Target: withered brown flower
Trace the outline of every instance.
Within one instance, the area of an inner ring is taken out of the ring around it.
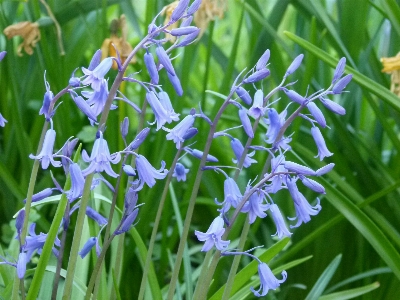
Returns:
[[[110,38],[106,38],[103,42],[101,47],[102,53],[102,60],[107,57],[117,57],[117,54],[115,48],[118,50],[121,60],[122,64],[123,64],[130,53],[133,49],[131,45],[127,41],[127,28],[126,19],[125,15],[121,15],[119,19],[115,19],[111,22],[110,29]],[[113,69],[117,69],[117,65],[115,60],[112,65]],[[131,61],[131,63],[136,63],[136,58],[134,57]],[[117,35],[120,31],[121,37]]]
[[[18,46],[17,50],[17,54],[22,57],[22,48],[29,55],[33,54],[33,47],[35,47],[37,43],[40,39],[40,32],[38,23],[32,23],[28,21],[24,21],[16,24],[11,25],[5,28],[3,32],[9,39],[15,36],[21,36],[23,39],[22,43]]]

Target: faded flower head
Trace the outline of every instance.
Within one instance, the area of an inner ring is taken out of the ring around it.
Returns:
[[[29,55],[33,55],[33,51],[32,47],[35,47],[37,42],[40,40],[40,32],[38,23],[32,23],[28,21],[25,21],[6,27],[3,32],[9,39],[15,36],[21,36],[23,40],[21,44],[17,47],[17,54],[22,57],[22,48]]]
[[[200,38],[204,32],[207,28],[210,21],[214,21],[217,18],[221,19],[224,17],[224,13],[227,9],[227,0],[203,0],[200,7],[194,15],[194,21],[197,27],[201,29],[199,36]]]

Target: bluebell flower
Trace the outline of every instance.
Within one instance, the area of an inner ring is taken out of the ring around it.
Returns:
[[[15,226],[17,231],[17,235],[16,239],[20,240],[19,239],[19,237],[22,231],[22,229],[25,217],[25,211],[23,208],[18,214],[16,218],[16,222]]]
[[[93,114],[93,115],[97,117],[99,115],[103,112],[105,104],[109,94],[108,89],[108,85],[107,80],[103,79],[99,81],[99,86],[98,90],[90,91],[82,91],[82,95],[86,98],[87,98],[86,102],[90,107]],[[114,105],[112,105],[111,109],[115,109],[117,107]]]
[[[61,162],[57,161],[54,160],[53,150],[56,136],[56,132],[52,129],[48,129],[45,135],[43,143],[42,149],[38,155],[36,156],[32,154],[28,156],[32,159],[36,159],[41,160],[41,164],[43,169],[47,169],[50,163],[55,167],[59,167],[62,165]]]
[[[153,123],[149,123],[152,124],[157,123],[157,130],[158,130],[166,123],[170,123],[173,121],[178,121],[179,119],[179,114],[173,113],[168,113],[166,109],[164,108],[154,92],[150,91],[150,92],[146,93],[146,98],[149,104],[152,109],[156,119]]]
[[[27,255],[27,261],[29,261],[36,250],[38,254],[41,254],[42,250],[42,249],[47,238],[47,234],[41,233],[38,236],[35,232],[35,227],[36,225],[37,224],[33,223],[29,226],[28,231],[29,235],[26,238],[26,242],[24,246],[23,245],[23,250],[26,251]],[[58,250],[53,246],[52,250],[54,255],[58,257]],[[60,247],[60,240],[56,237],[54,244],[55,245],[59,247]]]
[[[186,169],[181,163],[177,163],[174,169],[173,175],[172,176],[177,178],[177,181],[186,181],[186,175],[189,171],[189,169]]]
[[[331,163],[315,171],[316,175],[317,176],[321,176],[331,171],[335,165],[334,163]]]
[[[282,126],[281,118],[277,112],[274,108],[270,108],[269,110],[268,108],[268,122],[269,124],[266,135],[266,143],[271,144],[273,144],[275,141]]]
[[[256,119],[264,115],[265,110],[263,102],[264,102],[263,93],[263,91],[259,89],[260,90],[257,90],[254,96],[254,99],[253,104],[249,110],[248,113]]]
[[[180,19],[184,14],[189,4],[189,0],[180,0],[172,13],[170,19],[169,23],[171,24],[174,23]]]
[[[180,114],[176,114],[174,110],[170,99],[168,95],[165,91],[162,91],[158,93],[158,97],[161,104],[167,112],[170,115],[174,115],[174,114],[178,115]]]
[[[65,143],[62,148],[62,155],[61,160],[64,170],[64,171],[67,175],[69,171],[69,167],[70,161],[65,157],[71,158],[73,151],[75,147],[79,140],[80,139],[77,138],[73,139],[68,139]]]
[[[93,90],[98,91],[99,91],[103,82],[104,77],[111,68],[111,67],[113,63],[113,57],[109,57],[105,59],[98,65],[92,70],[82,67],[82,72],[87,76],[82,82],[83,85],[88,85],[90,84]]]
[[[153,55],[150,52],[146,51],[146,52],[144,55],[144,62],[150,76],[152,84],[158,84],[159,82],[159,76],[158,72],[154,59]]]
[[[50,86],[45,77],[45,83],[46,91],[44,97],[43,103],[41,108],[39,112],[39,115],[45,114],[44,115],[46,119],[47,120],[51,119],[54,113],[51,113],[49,112],[50,104],[54,97],[54,95],[50,89]]]
[[[1,127],[5,127],[5,123],[9,122],[3,117],[1,113],[0,114],[0,125]]]
[[[90,237],[82,248],[80,252],[77,253],[82,257],[80,258],[84,258],[96,244],[97,242],[97,237]]]
[[[306,223],[310,221],[312,216],[317,215],[321,209],[321,207],[318,198],[318,204],[313,207],[310,205],[302,193],[298,189],[296,183],[296,179],[292,179],[290,176],[286,176],[286,181],[287,187],[292,198],[294,203],[296,213],[296,217],[288,219],[292,220],[297,219],[296,225],[289,227],[294,228],[299,226],[303,223]]]
[[[171,30],[170,30],[169,34],[170,34],[173,36],[178,37],[187,35],[197,31],[199,29],[195,26],[180,26],[179,28],[175,28]]]
[[[243,145],[242,144],[238,139],[234,138],[232,138],[231,141],[231,146],[236,158],[237,159],[232,159],[233,163],[237,164],[239,161],[243,153],[244,149]],[[251,158],[255,153],[255,151],[252,152],[247,154],[244,160],[243,165],[244,168],[248,168],[251,164],[256,163],[257,163],[257,161]]]
[[[228,246],[230,242],[231,241],[223,241],[222,239],[222,235],[223,235],[225,231],[223,217],[219,216],[214,219],[206,233],[201,232],[196,230],[195,234],[199,241],[205,242],[203,246],[201,251],[206,252],[210,250],[215,244],[215,247],[219,250],[225,250]]]
[[[314,118],[321,127],[325,128],[326,126],[326,121],[322,112],[317,106],[314,102],[309,102],[307,105],[307,107]]]
[[[243,206],[241,210],[241,212],[246,213],[248,213],[249,219],[249,224],[255,223],[256,217],[262,218],[264,218],[268,215],[264,211],[268,210],[270,205],[268,203],[264,203],[265,201],[265,195],[260,191],[255,191],[249,198]]]
[[[155,178],[156,179],[163,179],[167,176],[168,172],[168,171],[165,167],[165,163],[166,162],[162,161],[160,170],[156,170],[148,161],[145,157],[141,155],[137,155],[136,160],[136,167],[138,174],[140,183],[136,190],[141,190],[145,182],[150,188],[154,186],[156,182]]]
[[[179,79],[177,75],[174,75],[168,72],[167,71],[167,75],[174,89],[178,96],[182,96],[183,94],[183,90]]]
[[[315,175],[315,171],[308,167],[298,164],[294,162],[289,161],[285,161],[284,164],[284,166],[288,171],[296,173],[298,175],[304,175],[311,176]]]
[[[0,61],[2,61],[7,53],[6,51],[1,51],[0,54]]]
[[[97,117],[92,110],[92,109],[88,103],[88,102],[84,100],[82,96],[77,95],[74,91],[70,91],[70,94],[73,100],[77,106],[89,119],[92,125],[97,121]]]
[[[247,91],[242,87],[238,87],[236,90],[236,93],[243,102],[248,105],[251,105],[252,101],[251,97]]]
[[[333,112],[337,114],[342,115],[346,114],[346,110],[340,105],[333,101],[323,97],[321,97],[319,98],[323,105],[328,109]]]
[[[102,51],[99,49],[98,49],[93,56],[89,64],[88,69],[88,70],[92,71],[100,64],[102,56]]]
[[[300,54],[295,58],[287,70],[284,76],[284,78],[285,78],[297,70],[299,66],[300,66],[302,61],[304,57],[304,54]]]
[[[176,75],[175,71],[173,67],[170,59],[168,55],[162,46],[158,45],[156,48],[156,54],[158,58],[161,65],[163,65],[167,72],[174,76]]]
[[[282,88],[282,89],[291,101],[298,103],[298,104],[303,105],[307,102],[307,98],[304,97],[299,94],[295,91],[293,90],[289,90],[286,88]]]
[[[268,180],[272,183],[265,188],[266,192],[271,193],[275,193],[285,187],[285,175],[288,171],[284,166],[285,161],[285,157],[283,153],[271,159],[271,172],[269,175],[268,173],[263,176],[266,176],[264,177],[274,175],[272,174],[283,173],[281,174],[275,175],[270,179]]]
[[[270,51],[271,50],[267,49],[260,58],[257,62],[256,65],[256,70],[258,71],[266,67],[266,63],[267,64],[270,57]]]
[[[325,194],[325,188],[319,183],[311,179],[301,175],[299,175],[299,178],[305,186],[314,191],[321,194]]]
[[[188,115],[179,123],[172,129],[170,129],[163,127],[165,131],[169,132],[166,136],[167,141],[168,140],[172,140],[176,144],[176,148],[179,149],[184,141],[186,140],[183,138],[187,132],[193,125],[195,120],[195,116],[191,115]]]
[[[219,205],[223,205],[223,206],[219,211],[223,214],[224,214],[229,211],[229,210],[231,206],[235,208],[237,207],[239,203],[242,198],[243,197],[237,184],[233,178],[229,177],[228,176],[224,182],[224,200],[222,203],[218,202],[215,198],[215,202]]]
[[[293,234],[291,233],[290,233],[286,225],[283,217],[280,211],[278,206],[274,203],[270,205],[269,209],[271,213],[273,219],[277,229],[277,232],[274,234],[277,235],[279,239],[281,239],[285,236],[289,237]]]
[[[336,67],[332,81],[332,84],[335,84],[337,81],[343,74],[345,67],[346,62],[346,58],[344,57],[342,57],[339,61]]]
[[[281,283],[282,283],[286,280],[287,276],[287,275],[286,271],[282,271],[281,275],[284,277],[280,280],[278,280],[274,275],[269,267],[266,263],[260,263],[258,266],[258,271],[260,278],[260,286],[259,290],[256,291],[253,287],[250,288],[254,295],[258,297],[262,297],[266,295],[270,289],[274,290],[279,287]]]
[[[51,196],[53,192],[54,189],[52,188],[45,188],[45,189],[39,192],[32,195],[31,203],[36,202],[37,202]],[[26,199],[24,199],[23,202],[26,203]]]
[[[259,81],[265,78],[270,75],[270,70],[265,68],[258,70],[248,77],[243,80],[243,83],[254,83]]]
[[[176,48],[181,47],[187,46],[195,40],[199,34],[201,30],[199,29],[197,29],[197,30],[181,39],[180,42],[175,45]]]
[[[246,133],[250,138],[254,138],[254,133],[252,127],[251,122],[247,114],[247,110],[242,107],[238,110],[239,118],[243,126],[243,128]]]
[[[187,14],[190,15],[194,14],[199,8],[202,2],[202,0],[194,0],[190,6],[189,7],[187,11]]]
[[[99,226],[103,226],[107,224],[108,223],[107,219],[95,210],[89,206],[87,206],[86,211],[86,215],[98,223]]]
[[[85,180],[81,170],[78,164],[74,163],[71,163],[69,167],[69,172],[71,180],[71,188],[66,193],[67,199],[71,202],[78,198],[82,196],[84,185]]]
[[[192,149],[188,147],[184,147],[184,150],[191,155],[199,159],[202,159],[203,153],[203,152],[197,149]],[[209,154],[207,154],[206,162],[218,162],[218,159],[215,157]]]
[[[119,152],[115,153],[116,154],[111,155],[109,150],[107,141],[103,138],[103,134],[100,132],[100,137],[95,140],[90,158],[85,150],[82,151],[82,159],[86,162],[91,163],[88,167],[82,171],[82,175],[86,176],[91,173],[95,172],[97,173],[105,171],[108,175],[115,178],[119,176],[112,169],[110,163],[116,164],[120,161],[121,157]]]
[[[319,157],[321,162],[324,158],[324,157],[328,157],[333,155],[327,148],[325,141],[318,127],[314,126],[311,129],[311,133],[313,137],[318,149],[318,154],[314,157]]]
[[[133,223],[136,219],[139,211],[139,209],[134,209],[132,212],[124,217],[121,222],[121,225],[118,230],[115,231],[114,234],[117,235],[127,232],[131,227]]]
[[[27,255],[25,252],[21,252],[19,255],[16,268],[17,268],[17,275],[19,279],[23,279],[25,275],[26,269],[27,259]]]
[[[333,88],[332,91],[333,94],[338,94],[342,93],[344,88],[346,88],[347,84],[352,80],[352,74],[348,74],[339,80],[337,82]]]

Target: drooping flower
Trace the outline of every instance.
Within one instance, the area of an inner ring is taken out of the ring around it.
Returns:
[[[96,117],[101,114],[104,108],[107,99],[109,94],[108,89],[108,85],[107,80],[103,79],[102,78],[99,82],[98,86],[98,90],[91,91],[82,91],[82,95],[86,98],[87,98],[86,102],[90,107],[93,114]],[[111,109],[115,109],[116,107],[114,104],[111,108]]]
[[[121,225],[118,230],[115,231],[114,234],[117,235],[127,232],[131,227],[133,223],[136,219],[139,211],[139,209],[135,208],[130,214],[126,215],[125,216],[121,221]]]
[[[164,108],[154,92],[150,91],[150,92],[146,93],[146,98],[149,104],[152,109],[156,119],[152,124],[157,123],[157,129],[155,130],[159,130],[165,123],[170,123],[173,121],[178,121],[179,119],[179,114],[174,113],[170,113]]]
[[[236,89],[236,93],[239,97],[245,104],[250,105],[252,102],[251,96],[249,94],[243,87],[239,87]]]
[[[159,80],[159,76],[158,72],[154,59],[153,55],[151,53],[147,51],[144,55],[144,62],[150,76],[151,80],[153,84],[158,84]]]
[[[112,170],[110,163],[115,164],[119,162],[121,157],[119,152],[115,153],[116,154],[111,155],[109,150],[107,141],[103,137],[103,135],[100,130],[100,136],[96,140],[93,147],[92,152],[90,158],[85,150],[82,151],[82,159],[86,162],[91,163],[88,167],[82,171],[82,175],[86,176],[91,173],[95,172],[97,173],[105,171],[109,175],[115,178],[119,176]]]
[[[82,68],[82,72],[87,76],[82,82],[83,85],[88,85],[90,84],[92,88],[96,91],[99,91],[101,87],[104,77],[110,69],[112,65],[113,61],[113,58],[109,57],[105,59],[102,62],[92,70],[87,69],[83,67]]]
[[[256,291],[253,287],[250,288],[254,295],[258,297],[262,297],[266,295],[270,289],[274,290],[279,287],[281,283],[282,283],[286,280],[287,276],[287,275],[286,271],[282,271],[281,275],[284,277],[280,280],[278,280],[274,275],[269,267],[266,263],[260,263],[258,266],[258,271],[260,278],[260,286],[259,290]]]
[[[307,107],[317,123],[323,128],[325,128],[327,124],[324,116],[322,112],[317,106],[314,102],[309,102],[307,105]]]
[[[237,159],[232,159],[233,162],[237,164],[239,162],[244,150],[244,148],[240,140],[239,140],[235,138],[231,139],[231,146],[236,158]],[[255,153],[255,151],[252,152],[247,154],[244,160],[243,165],[244,168],[248,168],[251,164],[256,163],[257,163],[257,161],[251,158]]]
[[[95,210],[89,206],[87,206],[86,211],[86,215],[98,223],[99,226],[102,226],[107,224],[108,223],[107,219]]]
[[[221,204],[215,200],[216,203],[223,206],[219,211],[223,214],[224,214],[229,211],[229,210],[231,206],[235,208],[236,208],[240,201],[242,197],[242,195],[238,186],[234,179],[228,176],[224,182],[224,200]]]
[[[270,144],[274,143],[282,126],[281,121],[279,115],[275,109],[274,108],[270,108],[269,110],[268,108],[268,118],[269,124],[266,135],[266,143]]]
[[[47,120],[51,119],[54,113],[55,112],[49,112],[50,104],[54,97],[54,96],[51,90],[50,89],[50,85],[46,79],[46,77],[44,78],[45,82],[46,91],[45,93],[43,103],[41,108],[39,112],[39,115],[45,114],[44,115],[46,119]]]
[[[254,133],[252,127],[251,122],[247,114],[247,111],[243,107],[238,110],[239,118],[243,126],[243,128],[246,133],[250,138],[254,138]]]
[[[29,227],[28,232],[29,234],[26,238],[26,242],[23,248],[27,255],[27,261],[29,261],[36,250],[38,254],[41,254],[42,249],[47,238],[47,234],[42,233],[42,231],[38,236],[35,232],[36,223],[32,223]],[[56,237],[54,244],[55,245],[59,247],[60,247],[60,240]],[[52,250],[55,255],[58,256],[58,250],[53,246]]]
[[[290,75],[291,74],[296,71],[301,64],[302,61],[304,57],[304,54],[300,54],[295,58],[287,70],[284,77],[286,77]]]
[[[169,132],[166,136],[167,141],[168,140],[172,140],[176,144],[176,148],[178,149],[182,146],[180,145],[186,140],[183,138],[187,132],[193,125],[195,120],[195,116],[192,115],[188,115],[179,123],[172,129],[168,129],[164,127],[162,128],[168,132]]]
[[[256,119],[264,115],[265,109],[263,105],[264,98],[263,97],[263,91],[259,89],[260,90],[257,90],[254,96],[254,101],[252,106],[249,110],[248,113]]]
[[[268,215],[264,212],[269,209],[270,204],[266,203],[264,203],[265,199],[265,195],[261,191],[257,191],[251,195],[248,200],[244,205],[241,210],[241,212],[246,213],[248,213],[249,219],[249,224],[255,223],[256,217],[263,218],[264,218]]]
[[[274,234],[277,235],[279,239],[281,239],[285,236],[291,237],[292,233],[290,233],[286,225],[283,217],[280,211],[278,206],[274,203],[270,205],[269,209],[271,213],[271,215],[273,219],[277,229],[277,232]]]
[[[296,183],[296,179],[292,179],[289,175],[286,178],[286,183],[289,191],[294,203],[296,213],[296,217],[288,219],[292,220],[297,219],[297,223],[289,227],[294,228],[299,226],[303,223],[306,223],[310,221],[312,216],[317,215],[321,209],[321,207],[318,198],[318,204],[313,207],[310,205],[302,193],[298,189]]]
[[[172,176],[177,178],[177,181],[186,181],[186,175],[189,171],[189,169],[186,169],[181,163],[177,163],[174,169],[173,175]]]
[[[45,135],[43,144],[41,152],[36,156],[32,154],[28,156],[32,159],[36,159],[41,160],[41,164],[43,169],[47,169],[50,163],[55,167],[59,167],[62,165],[61,162],[57,161],[54,160],[53,149],[55,141],[56,134],[55,130],[51,129],[48,129]]]
[[[78,254],[82,257],[80,258],[84,258],[96,244],[97,242],[97,237],[90,237],[85,244],[79,253]]]
[[[167,176],[168,172],[168,171],[165,167],[165,163],[166,162],[162,161],[160,170],[156,170],[148,161],[145,157],[141,155],[137,155],[136,160],[136,167],[138,174],[140,183],[136,190],[141,190],[145,182],[150,188],[154,186],[156,182],[155,178],[156,179],[163,179]]]
[[[184,149],[186,152],[199,159],[202,159],[203,153],[203,152],[197,149],[192,149],[188,147],[184,147]],[[218,162],[218,159],[215,157],[209,154],[207,154],[206,162]]]
[[[26,269],[27,259],[27,255],[25,252],[21,252],[19,255],[17,263],[17,275],[19,279],[23,279],[25,275]]]
[[[269,176],[274,175],[268,180],[272,183],[266,187],[265,191],[269,193],[275,193],[280,190],[284,187],[285,179],[285,175],[288,171],[284,166],[285,161],[285,157],[283,153],[275,157],[274,156],[271,160],[271,173],[269,174],[265,174],[265,176]]]
[[[224,226],[224,222],[223,217],[219,216],[214,219],[206,233],[201,232],[196,230],[195,234],[199,241],[205,242],[203,246],[201,251],[206,252],[210,250],[215,244],[215,247],[219,250],[225,250],[228,246],[230,242],[231,241],[226,241],[222,240],[222,235],[223,235],[225,231]]]
[[[5,127],[5,123],[9,122],[3,117],[1,113],[0,114],[0,125],[1,127]]]
[[[71,189],[66,192],[67,198],[70,202],[71,202],[83,195],[84,183],[85,182],[84,177],[80,168],[78,164],[74,163],[71,163],[69,167],[69,172],[71,179]]]
[[[321,161],[325,158],[323,157],[328,157],[333,155],[327,148],[325,141],[318,127],[314,126],[311,129],[311,133],[317,146],[318,150],[318,155],[314,157],[319,157]]]

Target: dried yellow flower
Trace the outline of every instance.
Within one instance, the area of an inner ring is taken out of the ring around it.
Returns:
[[[122,65],[133,49],[131,45],[127,41],[127,27],[125,15],[121,15],[120,19],[115,19],[111,22],[110,29],[110,38],[106,38],[103,43],[101,47],[102,53],[102,59],[109,57],[118,57],[115,48],[118,50],[121,59]],[[117,70],[117,65],[115,61],[113,61],[112,67]],[[135,63],[136,61],[135,56],[130,63]],[[117,36],[119,31],[121,32],[121,37]]]
[[[198,11],[194,15],[194,21],[197,27],[201,29],[199,36],[200,38],[208,26],[209,22],[215,20],[215,18],[223,18],[225,10],[227,9],[227,0],[203,0]]]
[[[395,94],[400,97],[400,52],[394,57],[385,58],[381,58],[381,63],[382,61],[383,67],[382,72],[388,73],[391,74],[391,85],[390,90]]]
[[[40,32],[38,23],[32,23],[28,21],[25,21],[6,27],[3,32],[9,39],[15,36],[20,36],[23,38],[23,42],[18,46],[17,50],[17,54],[22,57],[22,47],[28,55],[32,55],[33,51],[32,47],[35,47],[37,42],[40,40]]]

